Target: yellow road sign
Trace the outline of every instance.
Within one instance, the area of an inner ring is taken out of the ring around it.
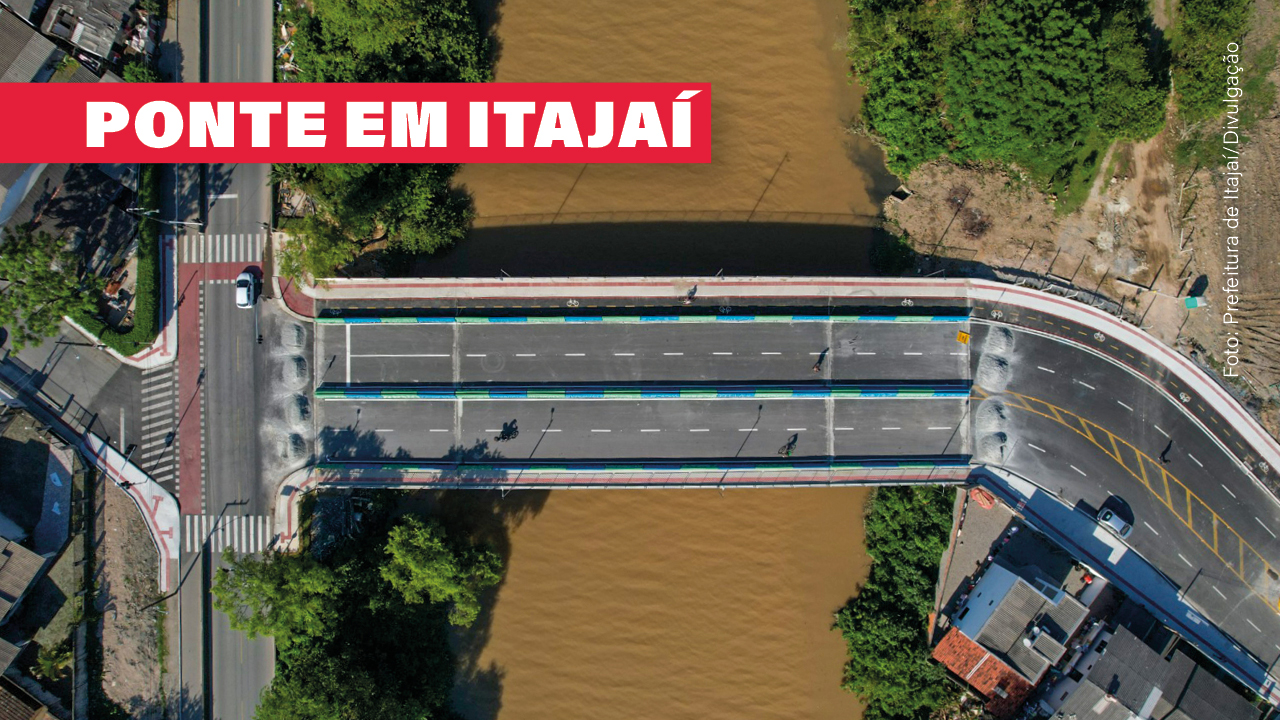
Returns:
[[[957,333],[956,340],[963,344],[968,344],[970,339],[970,334],[964,331],[960,331]]]

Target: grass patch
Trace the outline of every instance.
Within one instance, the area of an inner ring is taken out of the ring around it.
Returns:
[[[1098,132],[1091,132],[1080,146],[1069,163],[1058,172],[1051,184],[1051,190],[1057,197],[1055,212],[1059,215],[1066,215],[1080,208],[1087,199],[1098,171],[1099,166],[1106,152],[1109,141]]]
[[[151,345],[159,334],[161,294],[163,286],[160,256],[160,222],[143,218],[140,222],[136,268],[134,310],[134,326],[130,331],[123,333],[117,331],[102,320],[86,313],[74,314],[73,319],[109,347],[126,356],[130,356]],[[148,209],[159,208],[161,201],[161,166],[157,164],[143,164],[140,169],[139,186],[136,206]]]

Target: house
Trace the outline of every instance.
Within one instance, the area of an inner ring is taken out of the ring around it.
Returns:
[[[12,13],[23,20],[32,27],[37,27],[39,24],[40,4],[35,0],[0,0],[0,8],[6,8]]]
[[[1034,566],[1013,567],[998,557],[981,577],[965,601],[950,619],[951,627],[933,651],[933,658],[985,698],[987,711],[998,720],[1010,717],[1024,704],[1049,669],[1064,657],[1067,644],[1084,622],[1088,613],[1084,604],[1051,582]]]
[[[0,82],[48,82],[53,76],[59,63],[65,55],[55,44],[13,13],[0,10]]]
[[[47,35],[60,38],[87,53],[103,60],[109,59],[115,46],[122,43],[126,25],[131,15],[131,10],[134,0],[55,0],[48,9],[40,30]]]
[[[7,621],[44,569],[45,558],[11,540],[0,538],[0,625]]]
[[[1122,625],[1112,632],[1100,635],[1098,641],[1048,694],[1041,704],[1054,720],[1128,720],[1135,718],[1158,720],[1256,720],[1262,716],[1261,710],[1180,649],[1179,641],[1165,637],[1154,647]]]
[[[0,720],[52,720],[54,716],[50,714],[46,707],[12,681],[7,678],[0,677]]]

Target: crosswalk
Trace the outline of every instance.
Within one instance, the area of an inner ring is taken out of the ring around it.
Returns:
[[[183,526],[183,550],[189,553],[199,551],[207,539],[210,552],[220,552],[228,546],[240,553],[258,553],[266,549],[272,540],[272,531],[269,517],[262,515],[185,515]]]
[[[175,364],[171,363],[160,367],[142,370],[141,405],[141,441],[134,457],[135,463],[156,481],[177,490],[178,451],[177,436],[177,384],[175,380]]]
[[[260,234],[201,234],[185,235],[180,238],[179,249],[179,262],[185,263],[258,262],[262,261],[267,235]]]

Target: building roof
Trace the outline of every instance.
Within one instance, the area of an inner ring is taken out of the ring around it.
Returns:
[[[1065,720],[1126,720],[1132,715],[1170,720],[1256,720],[1262,713],[1245,698],[1182,652],[1175,650],[1167,660],[1123,626],[1117,629],[1099,660],[1081,683],[1061,705],[1053,717]]]
[[[46,707],[17,685],[7,678],[0,677],[0,720],[40,720],[51,717]]]
[[[952,627],[934,649],[932,657],[962,679],[986,699],[986,711],[998,720],[1012,717],[1026,701],[1034,690],[1034,686],[999,658],[969,638],[956,627]]]
[[[43,569],[45,562],[44,558],[12,541],[0,537],[0,622],[6,619],[10,612],[38,577]]]
[[[13,13],[0,10],[0,82],[46,82],[53,75],[57,63],[65,54],[49,40]]]
[[[41,30],[46,34],[62,38],[92,54],[105,59],[122,34],[134,0],[56,0],[48,9]]]
[[[22,649],[0,637],[0,673],[3,673],[12,664]]]

